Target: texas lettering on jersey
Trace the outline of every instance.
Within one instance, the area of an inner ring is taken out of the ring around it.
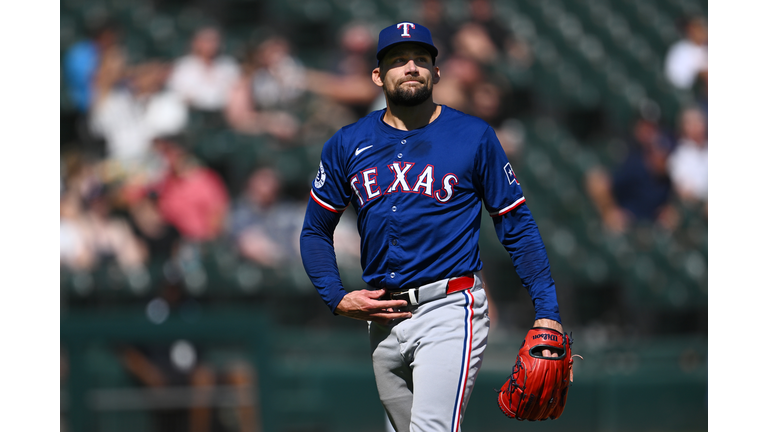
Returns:
[[[362,170],[350,178],[349,182],[361,208],[365,206],[368,202],[384,195],[396,193],[410,193],[419,194],[433,198],[442,204],[448,202],[454,194],[454,189],[459,180],[457,175],[452,173],[444,174],[438,184],[435,185],[436,178],[435,167],[429,163],[419,171],[415,163],[409,162],[395,162],[386,166],[395,178],[383,190],[379,183],[378,168],[374,167]]]
[[[333,264],[335,257],[328,241],[341,213],[351,204],[356,210],[363,281],[370,286],[395,290],[412,287],[481,270],[479,239],[483,206],[493,219],[500,240],[514,260],[520,250],[527,249],[529,259],[516,262],[516,270],[536,301],[538,318],[558,319],[555,296],[548,294],[553,285],[545,252],[515,173],[494,131],[486,122],[443,105],[440,115],[431,123],[421,128],[407,131],[395,129],[383,122],[384,110],[375,111],[353,124],[343,127],[326,142],[321,153],[321,165],[312,183],[302,239],[308,247],[302,251],[302,257],[314,284],[332,311],[346,293]],[[524,229],[529,235],[510,235],[514,229]],[[316,257],[317,250],[328,250],[321,258]]]

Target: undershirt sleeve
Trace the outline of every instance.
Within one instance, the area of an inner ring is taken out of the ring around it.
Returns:
[[[550,266],[545,248],[537,226],[527,206],[523,204],[514,210],[499,216],[493,217],[494,226],[497,236],[502,244],[509,253],[516,271],[532,300],[536,314],[535,319],[551,319],[561,323],[554,281],[551,275]]]
[[[310,198],[308,203],[300,239],[300,248],[303,265],[307,274],[323,300],[333,313],[339,303],[347,293],[343,287],[338,268],[333,241],[333,235],[342,213],[327,210]]]
[[[532,300],[536,314],[536,319],[546,318],[561,321],[554,282],[552,278],[547,254],[537,226],[526,204],[522,189],[493,129],[488,127],[481,139],[475,161],[476,181],[486,207],[493,220],[496,233],[501,243],[509,253],[518,275]]]

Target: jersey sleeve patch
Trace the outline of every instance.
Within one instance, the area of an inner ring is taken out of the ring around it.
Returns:
[[[521,197],[512,204],[496,212],[491,212],[489,213],[491,217],[495,217],[503,215],[513,210],[521,205],[525,202],[525,197]]]
[[[315,188],[320,189],[325,184],[326,178],[326,174],[322,161],[321,161],[319,165],[319,167],[314,183]]]
[[[316,194],[314,190],[311,190],[310,193],[312,198],[317,204],[326,209],[333,212],[337,213],[341,213],[344,209],[345,208],[338,208],[333,206],[319,198]]]
[[[518,181],[510,163],[507,163],[504,167],[504,171],[507,177],[507,179],[510,185],[514,183],[518,185],[520,185],[519,181]]]

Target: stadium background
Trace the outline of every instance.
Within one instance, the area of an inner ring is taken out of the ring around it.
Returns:
[[[469,431],[567,427],[572,430],[627,431],[691,431],[707,429],[707,202],[688,203],[671,194],[669,202],[679,216],[672,230],[655,221],[635,221],[621,234],[607,229],[587,190],[585,178],[597,165],[613,170],[628,153],[636,118],[652,119],[673,143],[678,135],[681,112],[688,106],[706,107],[706,85],[679,89],[667,81],[663,68],[668,49],[683,36],[680,19],[708,15],[705,0],[653,1],[597,0],[496,2],[493,17],[517,44],[513,55],[501,49],[494,59],[473,58],[483,82],[493,82],[501,93],[497,126],[509,136],[508,152],[548,249],[565,323],[585,361],[578,364],[568,407],[561,420],[534,425],[511,423],[494,407],[495,390],[509,374],[517,345],[534,315],[529,300],[485,217],[481,244],[486,275],[496,310],[492,338],[463,428]],[[238,236],[225,225],[213,237],[198,241],[182,233],[172,255],[145,254],[133,267],[118,260],[115,253],[98,255],[88,264],[61,262],[61,409],[62,431],[187,430],[191,406],[209,406],[215,430],[239,430],[238,414],[248,406],[263,431],[383,431],[385,417],[378,403],[370,369],[364,323],[333,317],[319,300],[292,252],[271,261],[243,251]],[[130,222],[132,174],[115,168],[103,143],[82,130],[83,118],[68,92],[64,61],[70,49],[107,17],[117,25],[128,68],[153,61],[168,65],[188,52],[193,33],[202,26],[216,23],[222,32],[222,52],[245,63],[247,51],[276,34],[287,40],[291,56],[304,67],[343,79],[334,62],[340,58],[340,33],[356,22],[374,31],[399,20],[420,21],[421,3],[400,1],[153,1],[62,1],[61,6],[61,102],[62,206],[84,171],[91,189],[82,193],[84,224],[89,212],[106,211],[112,220]],[[234,208],[256,168],[273,167],[282,183],[280,200],[296,211],[304,204],[323,142],[339,127],[377,103],[334,100],[320,89],[306,88],[282,107],[303,126],[289,138],[237,130],[218,114],[190,108],[182,135],[185,152],[220,176]],[[130,372],[130,347],[146,353],[164,349],[172,354],[179,375],[164,386],[149,387]],[[442,1],[446,27],[456,30],[471,19],[468,1]],[[211,392],[196,400],[191,372],[205,364],[219,376]],[[340,264],[347,287],[357,286],[360,274],[354,251],[347,251]],[[233,365],[247,365],[239,383],[224,380]],[[483,112],[471,96],[462,99],[468,112]],[[355,245],[348,229],[342,244]]]

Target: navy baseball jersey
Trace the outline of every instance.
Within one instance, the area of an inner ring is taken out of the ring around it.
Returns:
[[[361,260],[364,282],[373,287],[395,290],[414,287],[446,278],[469,274],[482,268],[478,243],[483,205],[493,218],[498,237],[510,254],[517,271],[534,302],[536,317],[560,320],[555,291],[545,250],[537,228],[525,204],[525,198],[511,166],[493,130],[486,122],[443,105],[439,116],[425,127],[409,131],[396,129],[382,121],[384,110],[375,111],[357,122],[340,129],[324,146],[318,173],[313,182],[302,235],[302,258],[308,275],[332,311],[346,293],[341,284],[333,250],[332,235],[341,213],[351,202],[358,214],[357,224],[361,239]]]

